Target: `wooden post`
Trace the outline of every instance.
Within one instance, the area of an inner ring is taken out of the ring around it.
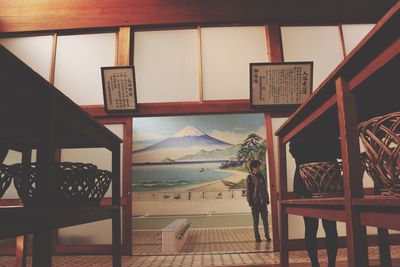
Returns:
[[[277,202],[278,195],[276,183],[275,161],[273,141],[272,119],[270,113],[265,114],[266,135],[267,143],[268,165],[268,170],[269,184],[271,196],[271,203],[270,208],[271,206],[272,230],[272,235],[274,251],[277,251],[279,246],[279,240],[278,217],[278,200]]]
[[[22,236],[18,236],[16,240],[16,267],[24,267],[26,266],[27,248],[27,243],[28,235],[24,235]],[[22,162],[24,165],[28,165],[31,163],[32,151],[31,149],[25,149],[22,153]]]
[[[27,247],[27,235],[23,236],[18,236],[16,239],[16,267],[25,267],[26,265]]]
[[[380,262],[380,266],[391,267],[392,267],[391,258],[390,246],[389,233],[387,229],[378,228],[378,240],[379,250]]]
[[[113,263],[113,267],[121,267],[121,229],[120,206],[120,144],[118,143],[113,146],[112,153],[112,176],[113,174],[112,183],[112,204],[117,206],[119,208],[113,211],[112,220],[112,249]]]
[[[117,32],[116,61],[116,65],[121,66],[128,66],[130,61],[130,52],[129,54],[130,48],[130,40],[131,28],[129,27],[120,27],[118,33]]]
[[[51,96],[47,99],[43,99],[44,102],[50,103],[47,108],[43,109],[41,113],[44,119],[40,136],[40,141],[37,152],[38,173],[38,177],[36,181],[35,194],[37,197],[34,203],[35,204],[34,208],[45,209],[45,215],[41,223],[42,225],[41,230],[33,233],[32,264],[33,267],[46,267],[51,266],[52,256],[52,236],[53,232],[50,227],[51,213],[51,209],[53,204],[54,184],[53,174],[54,170],[55,146],[55,117],[58,115],[54,113],[54,107],[55,103]]]
[[[288,242],[288,216],[284,207],[281,202],[282,200],[287,199],[287,174],[286,151],[286,147],[281,137],[279,137],[278,146],[279,146],[278,150],[279,162],[279,175],[278,173],[279,181],[279,205],[280,211],[279,209],[280,217],[279,226],[280,238],[280,255],[281,267],[289,267]]]
[[[341,142],[342,161],[345,205],[347,238],[348,260],[349,267],[368,266],[368,254],[366,234],[366,227],[361,225],[360,213],[357,208],[352,206],[352,198],[363,198],[363,190],[358,131],[356,127],[357,123],[357,109],[355,96],[350,92],[347,81],[340,77],[336,80],[336,90],[338,110],[338,114]],[[350,128],[350,124],[355,127]]]
[[[280,25],[276,23],[271,23],[267,25],[265,25],[265,26],[267,49],[268,54],[269,56],[269,60],[272,62],[283,62],[284,60],[282,44],[282,41],[280,29]]]
[[[273,245],[274,251],[277,251],[279,247],[278,212],[278,191],[276,181],[275,161],[274,150],[273,137],[272,122],[271,113],[265,113],[266,134],[267,144],[269,179],[270,188],[271,196],[271,213],[273,241]],[[283,62],[283,55],[282,42],[279,24],[275,23],[271,23],[265,26],[266,39],[267,47],[267,54],[271,62]]]
[[[123,150],[123,161],[124,163],[122,179],[122,197],[126,199],[126,205],[122,206],[122,253],[125,255],[131,255],[132,251],[132,197],[131,193],[132,187],[132,179],[130,163],[131,163],[132,139],[132,117],[127,117],[123,123],[124,131],[123,141],[124,139]],[[128,66],[130,62],[130,51],[131,29],[130,27],[120,27],[117,36],[117,43],[116,66]]]

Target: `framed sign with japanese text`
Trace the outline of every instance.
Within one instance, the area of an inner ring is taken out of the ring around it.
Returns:
[[[313,62],[283,62],[281,63],[250,63],[250,100],[252,108],[263,107],[274,107],[300,105],[307,97],[311,95],[312,89],[312,82]]]
[[[137,103],[136,90],[135,73],[134,66],[118,66],[116,67],[101,67],[102,80],[105,109],[106,112],[118,112],[137,111]]]

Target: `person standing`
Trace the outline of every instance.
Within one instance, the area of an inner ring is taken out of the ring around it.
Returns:
[[[324,127],[325,130],[323,134],[315,135],[312,131],[299,134],[292,139],[289,145],[289,150],[296,162],[296,168],[294,178],[294,191],[298,198],[308,198],[312,196],[311,192],[306,187],[304,182],[299,173],[299,165],[312,162],[319,162],[323,161],[334,162],[341,156],[339,139],[335,135],[335,131],[330,129],[329,126]],[[311,261],[312,267],[320,267],[319,260],[318,262],[317,232],[319,224],[318,218],[304,217],[305,233],[305,243],[308,254]],[[324,228],[326,236],[326,243],[328,258],[328,267],[335,267],[336,259],[338,248],[338,237],[336,221],[322,219],[323,228]]]
[[[261,171],[261,163],[257,160],[253,160],[250,164],[250,172],[247,177],[247,181],[246,194],[248,203],[251,208],[253,220],[253,226],[255,238],[255,242],[261,242],[260,234],[258,229],[259,221],[259,216],[260,214],[263,222],[264,231],[266,240],[270,242],[271,240],[269,232],[268,215],[268,210],[267,205],[270,203],[269,198],[269,194],[267,188],[267,183],[265,178]]]

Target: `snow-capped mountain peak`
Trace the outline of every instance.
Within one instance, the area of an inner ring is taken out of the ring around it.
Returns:
[[[135,162],[159,162],[167,158],[174,160],[176,160],[185,156],[197,153],[200,151],[212,151],[218,149],[224,149],[233,147],[233,145],[222,140],[217,139],[192,126],[187,126],[171,137],[168,138],[139,150],[133,151],[134,159]]]
[[[176,133],[171,137],[173,137],[177,138],[178,137],[188,137],[192,136],[193,137],[206,135],[205,133],[193,126],[186,126],[186,127],[182,129]]]

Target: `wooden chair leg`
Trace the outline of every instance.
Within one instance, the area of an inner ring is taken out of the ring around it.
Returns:
[[[380,262],[381,266],[390,267],[392,267],[391,259],[390,246],[389,234],[387,229],[378,228],[378,238],[379,246]]]
[[[18,236],[16,239],[16,267],[26,267],[27,246],[27,242],[28,236],[26,235],[22,236]]]

